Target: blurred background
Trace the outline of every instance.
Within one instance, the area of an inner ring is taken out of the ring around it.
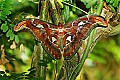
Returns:
[[[21,21],[25,18],[26,15],[31,15],[38,16],[39,14],[38,10],[39,10],[38,3],[37,5],[37,0],[11,0],[13,1],[11,9],[11,13],[7,18],[11,20],[12,26],[11,24],[9,28],[8,32],[3,31],[1,27],[0,34],[0,44],[1,48],[0,55],[1,56],[0,61],[0,71],[3,71],[8,70],[11,72],[19,73],[24,72],[28,72],[28,69],[30,69],[32,58],[32,54],[34,50],[34,47],[35,43],[34,38],[31,34],[27,32],[23,32],[15,33],[12,31],[10,32],[9,30],[12,30],[14,25]],[[77,80],[120,80],[120,36],[119,34],[111,37],[104,37],[100,39],[96,45],[93,50],[89,55],[89,56],[84,65],[80,74],[76,79]],[[89,6],[87,2],[90,0],[84,0],[87,1],[85,6],[85,2],[82,0],[74,0],[76,4],[74,5],[88,12],[90,9],[91,5],[94,6],[95,6],[97,0],[93,0]],[[70,12],[70,16],[68,20],[66,20],[66,23],[75,19],[76,19],[82,15],[84,15],[81,11],[77,10],[75,10],[75,12],[73,7],[70,7],[71,11]],[[48,74],[47,76],[48,78],[53,76],[53,69],[52,64],[53,66],[54,62],[52,62],[47,65],[48,67]],[[6,21],[1,20],[0,23],[0,24],[2,27],[2,23]],[[12,41],[12,35],[16,36],[15,37]],[[109,4],[110,5],[109,1],[107,4]],[[115,9],[116,11],[116,6]]]

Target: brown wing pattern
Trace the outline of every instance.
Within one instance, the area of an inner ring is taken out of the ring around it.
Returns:
[[[92,30],[99,25],[104,27],[107,26],[108,26],[108,24],[107,22],[103,17],[95,15],[88,15],[90,16],[85,16],[81,17],[78,19],[72,22],[65,25],[63,25],[60,23],[56,26],[52,24],[47,23],[43,21],[37,20],[26,20],[19,23],[14,27],[14,31],[19,31],[23,29],[27,29],[35,36],[38,41],[42,42],[42,45],[47,53],[54,59],[61,59],[61,58],[63,54],[64,59],[70,59],[78,50],[81,45],[81,41],[87,38]]]
[[[14,31],[19,31],[23,29],[27,29],[29,31],[36,37],[38,41],[42,42],[42,44],[45,44],[43,46],[47,53],[54,59],[60,59],[62,55],[61,56],[61,52],[59,48],[57,47],[59,46],[54,45],[51,41],[49,37],[52,30],[49,28],[48,27],[53,25],[50,25],[44,22],[36,20],[33,21],[29,20],[25,20],[27,21],[23,21],[19,23],[19,24],[14,27]],[[35,26],[39,26],[38,25],[43,27],[39,27],[39,28]]]
[[[81,41],[87,38],[92,30],[96,27],[98,26],[99,28],[99,26],[102,27],[100,26],[104,27],[108,26],[108,23],[107,22],[103,17],[95,15],[91,15],[89,16],[85,16],[81,17],[77,20],[70,23],[64,26],[69,27],[70,25],[72,30],[73,29],[72,31],[71,29],[71,35],[73,35],[73,39],[72,40],[69,44],[64,47],[64,55],[63,53],[64,59],[69,59],[77,52],[81,45]]]

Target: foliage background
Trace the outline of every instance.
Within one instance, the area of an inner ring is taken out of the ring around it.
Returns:
[[[35,43],[34,38],[30,33],[24,32],[15,33],[13,30],[14,25],[18,23],[20,21],[24,19],[26,15],[31,15],[38,16],[39,14],[38,9],[39,11],[38,3],[37,5],[37,0],[0,0],[0,44],[1,48],[0,57],[1,55],[0,64],[0,74],[4,74],[4,77],[1,78],[7,78],[7,76],[11,75],[10,77],[14,78],[17,77],[25,75],[25,73],[27,73],[31,76],[28,70],[30,68],[32,57],[33,50]],[[120,75],[119,77],[120,71],[120,36],[119,34],[111,37],[107,37],[101,38],[99,42],[96,45],[93,50],[89,55],[89,57],[86,61],[83,68],[81,74],[75,79],[78,80],[120,80]],[[73,1],[74,5],[88,12],[91,8],[92,6],[93,10],[98,6],[95,4],[101,0],[73,0]],[[85,15],[79,10],[74,9],[76,8],[71,7],[67,8],[66,6],[63,11],[63,16],[65,17],[65,21],[68,22],[77,18],[83,15]],[[112,8],[113,12],[117,12],[118,4],[119,6],[119,1],[117,0],[103,0]],[[53,77],[53,67],[54,62],[52,62],[48,64],[48,66],[47,79]],[[61,7],[64,7],[63,3],[62,5],[61,3]],[[70,15],[69,13],[70,10]]]

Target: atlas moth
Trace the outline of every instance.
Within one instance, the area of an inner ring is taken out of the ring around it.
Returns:
[[[108,22],[101,16],[95,15],[86,15],[81,17],[76,20],[64,25],[60,23],[57,24],[59,25],[56,25],[42,21],[37,19],[33,20],[34,19],[30,20],[25,20],[19,23],[14,27],[14,31],[17,32],[21,30],[26,29],[31,32],[32,32],[32,33],[39,42],[41,42],[44,49],[53,59],[61,59],[62,55],[63,56],[65,60],[71,59],[75,54],[77,52],[81,45],[82,40],[85,40],[89,35],[94,28],[99,27],[104,27],[104,28],[108,26]]]

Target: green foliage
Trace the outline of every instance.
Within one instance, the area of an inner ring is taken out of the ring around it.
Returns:
[[[65,4],[62,11],[63,17],[64,15],[64,20],[67,21],[69,19],[70,15],[70,6],[66,5]],[[63,1],[69,3],[70,1],[71,0],[65,0]],[[70,3],[70,4],[71,4],[72,3]]]
[[[76,6],[76,1],[75,0],[63,0],[64,2],[61,3],[60,5],[62,4],[62,5],[64,4],[64,6],[62,7],[64,9],[62,10],[62,14],[64,18],[64,21],[68,21],[69,18],[70,18],[70,13],[71,11],[75,12],[76,11],[76,8],[73,7],[73,6]],[[62,3],[64,3],[62,4]],[[69,4],[69,5],[68,5]]]
[[[15,42],[18,43],[19,42],[19,38],[18,35],[15,35]]]
[[[17,73],[10,73],[10,71],[9,70],[1,71],[0,72],[0,80],[24,80],[28,79],[29,80],[34,80],[32,79],[37,80],[39,80],[39,79],[35,77],[35,72],[34,68],[29,69],[27,72]],[[41,78],[40,80],[41,80],[45,80]]]
[[[14,35],[12,31],[13,30],[9,30],[6,35],[8,38],[9,36],[11,41],[12,39],[13,41]]]
[[[65,5],[64,8],[63,12],[65,21],[67,21],[69,19],[70,15],[70,13],[69,6]]]
[[[80,1],[84,3],[85,6],[86,4],[86,8],[89,8],[95,5],[97,1],[98,0],[82,0]]]
[[[26,2],[31,0],[24,1],[26,0],[21,0],[22,3],[19,3],[24,6],[20,6],[12,7],[12,3],[14,6],[15,4],[18,5],[18,4],[17,0],[15,0],[17,3],[13,4],[13,2],[14,0],[1,0],[0,3],[0,39],[0,44],[3,44],[4,42],[5,46],[5,53],[7,54],[6,57],[10,60],[8,61],[15,62],[11,59],[14,59],[18,64],[16,65],[20,65],[20,66],[13,65],[15,69],[15,66],[20,68],[21,69],[21,65],[23,64],[26,66],[24,62],[23,63],[21,59],[18,59],[14,56],[21,57],[21,55],[22,55],[19,51],[19,46],[20,44],[24,44],[29,50],[25,50],[26,52],[22,54],[26,54],[27,54],[28,57],[29,55],[30,61],[26,61],[26,62],[30,62],[31,60],[31,56],[33,51],[33,47],[35,43],[34,42],[33,37],[28,33],[21,32],[16,34],[13,31],[14,24],[11,23],[14,23],[12,19],[16,17],[16,15],[17,15],[23,12],[27,12],[30,15],[32,11],[33,12],[32,14],[37,14],[39,14],[35,12],[36,9],[33,10],[33,8],[28,6],[32,4],[33,3],[30,3]],[[98,44],[97,48],[95,48],[93,52],[90,55],[90,59],[91,59],[95,62],[100,62],[106,64],[104,63],[109,62],[106,60],[107,56],[110,60],[113,60],[115,57],[118,62],[120,61],[119,52],[118,54],[119,48],[115,43],[113,44],[110,40],[110,43],[106,43],[106,42]],[[22,80],[20,79],[34,80],[32,79],[39,80],[34,76],[35,71],[34,68],[30,68],[27,72],[17,73],[12,73],[9,71],[8,70],[4,71],[0,71],[0,80]],[[101,11],[101,6],[99,9],[99,5],[103,5],[101,3],[99,4],[99,1],[103,2],[104,0],[79,0],[85,4],[86,5],[81,7],[84,8],[86,7],[89,11],[91,10],[87,8],[91,8],[95,11],[93,12]],[[74,8],[68,5],[62,4],[62,15],[64,16],[64,20],[67,21],[71,16],[70,12],[74,15],[78,17],[81,14],[77,13],[77,12],[76,8]],[[44,60],[40,60],[40,61],[38,64],[38,65],[47,66],[47,68],[49,72],[50,76],[52,76],[52,73],[54,69],[55,68],[54,63],[51,58],[47,55],[48,56],[44,56]],[[113,11],[117,11],[115,9],[117,8],[118,4],[118,0],[107,0],[106,1],[112,9]],[[9,39],[11,40],[15,40],[16,43],[20,43],[16,45],[18,46],[17,47],[16,50],[11,50],[10,47],[11,41],[8,43],[7,37],[11,38]],[[78,0],[64,0],[62,1],[68,2],[73,5],[73,4],[76,5],[76,2],[74,2]],[[108,54],[106,55],[107,52],[113,53],[113,56],[108,56]],[[1,32],[2,33],[4,38],[2,40],[1,36]],[[27,4],[27,9],[30,11],[27,11],[25,8]],[[40,80],[44,80],[43,76],[42,78],[41,76]],[[21,18],[18,19],[21,21],[23,16],[23,14]],[[11,11],[13,8],[17,8],[13,10],[13,12]],[[80,72],[78,71],[77,73],[75,70],[75,74],[78,73]],[[58,68],[60,66],[62,65],[58,64]],[[19,21],[17,20],[16,20],[17,24]],[[22,70],[20,70],[16,71],[18,72]],[[104,44],[105,45],[100,45],[100,44]],[[100,47],[104,47],[104,49],[102,48]],[[25,70],[26,68],[24,68],[24,72]],[[116,41],[120,41],[120,38],[119,40]],[[12,56],[10,55],[13,54]],[[75,16],[74,18],[76,18]],[[72,18],[71,20],[73,20]],[[108,41],[107,39],[106,41]],[[12,64],[14,64],[13,62]],[[15,70],[17,70],[16,68]],[[3,43],[2,42],[3,40]],[[64,74],[63,75],[64,77]]]
[[[12,5],[14,0],[1,0],[0,3],[0,18],[1,20],[5,20],[10,13],[11,15],[12,6],[10,5]]]
[[[13,40],[15,38],[16,43],[20,42],[19,41],[19,40],[18,36],[15,35],[13,31],[13,29],[14,25],[10,23],[12,22],[11,21],[8,17],[11,13],[12,7],[12,3],[13,5],[14,0],[1,0],[0,3],[0,22],[1,28],[0,28],[5,34],[6,32],[6,37],[10,37],[10,40]]]
[[[119,0],[91,0],[93,1],[89,0],[81,0],[81,2],[83,2],[86,7],[86,8],[97,7],[102,3],[99,2],[106,2],[107,3],[110,8],[111,6],[112,11],[115,12],[116,11],[116,7],[118,7],[118,4]]]
[[[106,0],[107,4],[108,2],[110,6],[111,5],[113,7],[117,7],[118,5],[119,0]]]
[[[8,29],[7,23],[6,21],[3,25],[2,23],[1,30],[3,30],[3,32],[6,32]]]
[[[109,59],[113,57],[115,58],[113,59],[117,59],[114,61],[118,61],[116,62],[120,63],[120,55],[119,57],[120,52],[118,52],[120,48],[120,46],[117,44],[120,44],[119,39],[119,34],[116,38],[116,41],[112,39],[107,39],[107,43],[105,40],[103,41],[98,42],[97,44],[90,55],[90,59],[92,59],[94,61],[99,62],[105,64],[107,63],[107,57],[109,56]],[[114,56],[111,57],[110,57],[111,56],[106,53],[109,53]]]
[[[113,12],[117,11],[118,4],[119,0],[106,0],[106,2]]]

